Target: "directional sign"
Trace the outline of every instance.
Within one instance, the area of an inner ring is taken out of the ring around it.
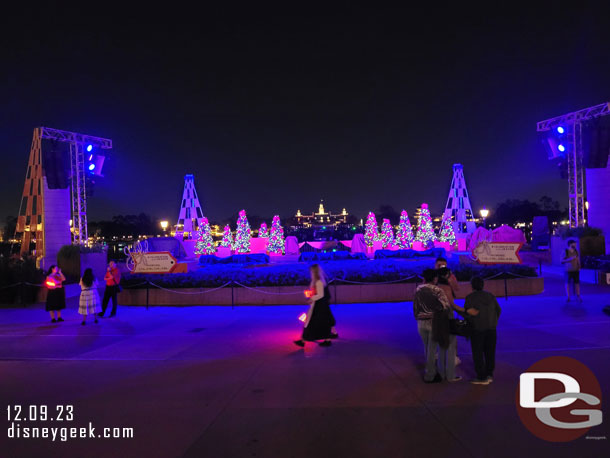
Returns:
[[[134,263],[134,268],[133,273],[172,273],[178,264],[176,258],[174,258],[170,252],[142,252],[140,253],[133,253],[132,255]]]
[[[477,262],[481,264],[520,264],[522,261],[518,253],[523,244],[518,242],[492,242],[482,241],[475,248],[472,253]]]

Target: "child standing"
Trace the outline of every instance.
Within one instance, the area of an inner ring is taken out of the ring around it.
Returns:
[[[80,281],[81,293],[79,303],[79,314],[83,315],[83,320],[81,325],[85,325],[87,315],[93,315],[95,324],[98,322],[96,313],[99,311],[99,304],[100,302],[97,290],[97,284],[93,275],[91,268],[87,268],[84,273]]]

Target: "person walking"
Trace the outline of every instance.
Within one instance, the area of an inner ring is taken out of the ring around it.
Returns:
[[[461,380],[461,377],[455,377],[455,345],[451,345],[451,340],[448,335],[448,325],[446,330],[448,345],[441,345],[441,336],[433,332],[433,321],[441,319],[448,319],[447,315],[451,310],[450,304],[443,290],[436,285],[437,275],[436,271],[432,269],[427,269],[423,271],[424,284],[417,288],[413,302],[413,312],[417,323],[418,331],[423,342],[426,361],[424,377],[424,383],[437,383],[445,379],[451,382]],[[436,359],[437,348],[439,355],[439,368],[437,368]],[[441,327],[435,325],[436,329]]]
[[[110,261],[104,278],[106,285],[102,302],[102,311],[97,316],[103,317],[106,311],[110,299],[112,299],[113,305],[112,310],[109,317],[115,317],[117,310],[117,297],[121,276],[120,272],[114,261]]]
[[[96,282],[91,268],[87,268],[84,273],[80,281],[81,292],[79,302],[79,308],[78,313],[84,316],[81,325],[85,325],[86,321],[87,315],[94,315],[94,322],[97,323],[97,313],[99,309],[99,304],[100,302],[97,290],[97,282]]]
[[[63,287],[63,283],[66,279],[61,270],[58,266],[52,264],[47,273],[45,284],[48,290],[45,310],[50,313],[52,323],[59,322],[63,322],[64,320],[61,316],[61,310],[66,309],[66,301],[65,290]]]
[[[582,299],[580,293],[580,283],[579,274],[581,267],[579,253],[577,249],[576,240],[570,239],[567,243],[568,246],[561,261],[565,268],[566,283],[565,285],[568,303],[571,299],[570,294],[570,283],[572,282],[574,286],[574,293],[578,302],[582,303]]]
[[[307,340],[311,342],[321,340],[320,346],[331,346],[331,339],[339,336],[333,331],[336,321],[330,309],[330,302],[331,296],[325,275],[321,267],[317,264],[313,264],[310,268],[311,281],[309,290],[313,293],[309,300],[310,307],[305,321],[301,339],[294,341],[297,346],[304,347]]]
[[[496,329],[501,310],[496,297],[492,294],[483,290],[484,286],[484,282],[482,278],[478,277],[474,277],[471,281],[473,292],[466,297],[465,304],[468,319],[472,326],[471,343],[473,360],[476,374],[476,378],[470,382],[474,384],[487,385],[493,381],[493,374],[495,367],[495,356],[497,337]]]

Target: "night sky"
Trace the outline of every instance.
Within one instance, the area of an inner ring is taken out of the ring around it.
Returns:
[[[607,13],[583,4],[566,9],[556,2],[538,10],[514,7],[475,10],[438,8],[429,11],[354,8],[287,10],[208,10],[189,25],[182,22],[188,11],[175,15],[162,11],[151,20],[118,11],[105,11],[102,20],[91,16],[54,18],[46,11],[5,18],[1,33],[0,113],[0,150],[2,154],[0,216],[17,215],[33,128],[40,125],[112,138],[115,146],[89,203],[89,220],[142,212],[176,223],[185,173],[194,173],[204,213],[214,222],[246,209],[249,214],[286,216],[315,210],[321,197],[333,212],[345,208],[360,217],[386,203],[413,214],[420,202],[428,202],[433,213],[440,213],[446,201],[454,162],[463,163],[474,210],[511,198],[537,199],[546,193],[567,206],[567,184],[539,145],[536,134],[536,121],[610,100],[610,64]]]

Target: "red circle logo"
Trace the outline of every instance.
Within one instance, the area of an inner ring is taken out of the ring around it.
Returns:
[[[516,395],[517,412],[522,422],[531,433],[544,440],[554,442],[568,442],[583,436],[592,427],[602,423],[601,398],[601,386],[593,373],[587,366],[572,358],[561,356],[556,356],[540,360],[527,369],[520,377],[519,385]]]

